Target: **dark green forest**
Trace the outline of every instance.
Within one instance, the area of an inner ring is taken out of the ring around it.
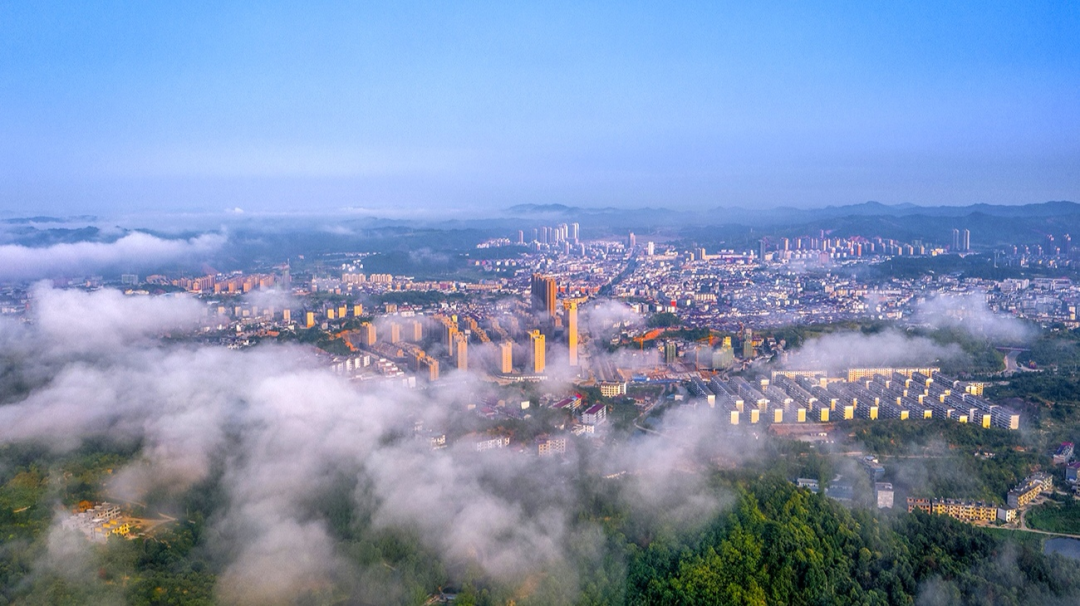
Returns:
[[[675,524],[658,512],[637,506],[628,496],[624,479],[604,479],[583,474],[574,481],[576,499],[567,512],[576,538],[566,549],[566,561],[538,570],[513,583],[495,580],[472,568],[450,567],[409,529],[376,528],[354,498],[355,480],[343,478],[313,502],[311,514],[325,520],[338,542],[337,551],[371,586],[395,588],[374,600],[366,586],[343,579],[333,586],[313,587],[302,604],[422,604],[439,591],[458,596],[454,604],[763,604],[914,604],[917,596],[933,593],[954,604],[1037,604],[1080,595],[1080,563],[1039,553],[1039,542],[1020,542],[943,517],[845,507],[832,500],[795,487],[770,464],[797,451],[781,442],[763,463],[739,470],[711,472],[707,489],[726,505],[698,525]],[[1,452],[4,485],[0,489],[0,604],[77,604],[200,605],[218,603],[214,588],[223,563],[208,523],[223,506],[219,477],[191,489],[183,500],[177,522],[147,537],[130,540],[115,538],[100,546],[84,546],[79,566],[51,560],[47,553],[54,507],[100,497],[101,482],[116,465],[135,455],[131,447],[97,442],[61,457],[33,447],[5,447]],[[813,469],[813,462],[779,469],[799,473]]]

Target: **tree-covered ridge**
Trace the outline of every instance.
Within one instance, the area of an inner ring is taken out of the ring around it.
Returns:
[[[736,604],[741,605],[810,604],[912,604],[920,592],[938,592],[949,596],[949,603],[976,604],[1031,604],[1046,600],[1067,600],[1080,594],[1077,564],[1044,556],[1030,546],[1004,542],[979,529],[942,516],[903,514],[888,522],[864,510],[848,511],[834,502],[776,479],[743,484],[736,509],[706,533],[696,546],[654,544],[641,551],[630,566],[628,604]]]
[[[337,476],[328,491],[312,496],[311,518],[324,522],[336,541],[336,555],[355,572],[311,587],[303,604],[422,604],[438,593],[457,594],[456,605],[579,605],[798,604],[916,604],[928,596],[947,604],[1067,604],[1080,594],[1080,563],[1039,553],[1039,541],[1020,542],[941,516],[845,508],[831,499],[795,487],[781,474],[767,469],[779,459],[766,454],[767,461],[737,470],[709,472],[701,493],[713,496],[719,508],[696,521],[675,521],[666,513],[672,502],[653,509],[630,499],[629,477],[599,478],[585,471],[571,477],[573,501],[567,504],[568,539],[561,558],[509,580],[492,578],[478,567],[446,560],[410,528],[375,524],[363,503],[363,481]],[[221,551],[229,537],[217,535],[206,522],[223,512],[225,496],[219,474],[190,489],[181,501],[176,523],[151,536],[129,540],[115,538],[102,545],[79,544],[82,536],[63,537],[51,524],[55,508],[85,498],[100,498],[101,477],[131,452],[99,443],[59,457],[33,448],[0,450],[0,516],[5,546],[0,552],[0,604],[73,604],[204,605],[230,602],[216,590],[225,564]]]

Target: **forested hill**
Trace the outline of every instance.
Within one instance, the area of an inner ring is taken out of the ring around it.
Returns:
[[[628,577],[628,604],[723,604],[746,605],[785,604],[841,604],[864,605],[913,604],[918,595],[934,604],[1080,604],[1080,568],[1074,562],[1043,556],[1033,545],[1009,543],[981,530],[943,516],[900,514],[893,525],[862,509],[850,511],[832,501],[778,480],[765,480],[742,486],[736,510],[719,521],[695,542],[654,543],[635,553]]]
[[[716,471],[707,488],[728,504],[701,526],[672,525],[669,517],[636,507],[626,496],[626,478],[596,479],[580,482],[575,510],[568,521],[573,539],[565,561],[549,569],[527,571],[525,582],[506,584],[472,569],[462,576],[408,531],[373,527],[369,516],[349,500],[350,486],[318,500],[316,509],[326,515],[338,542],[336,549],[346,563],[365,573],[361,581],[343,577],[330,586],[314,586],[304,604],[426,604],[439,595],[456,595],[455,605],[683,605],[706,604],[757,605],[912,605],[916,604],[1049,605],[1080,604],[1080,562],[1041,554],[1038,539],[1018,541],[941,516],[846,508],[835,501],[795,487],[775,472]],[[0,488],[0,530],[5,542],[0,554],[0,604],[82,605],[104,603],[144,605],[207,605],[222,603],[215,589],[221,577],[221,562],[212,555],[213,534],[205,523],[222,510],[216,479],[192,489],[181,522],[153,538],[113,539],[89,552],[75,570],[44,560],[58,538],[48,532],[52,498],[97,498],[98,470],[117,465],[117,455],[71,455],[51,463],[62,484],[47,487],[45,469],[2,450],[7,480]],[[394,588],[372,602],[372,587]]]

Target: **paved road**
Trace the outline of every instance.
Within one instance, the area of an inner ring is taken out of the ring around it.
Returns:
[[[653,434],[664,437],[664,434],[658,431],[649,428],[639,424],[638,420],[635,418],[634,424],[635,428],[641,431]]]
[[[663,395],[661,395],[653,402],[647,405],[638,416],[634,419],[634,426],[638,429],[642,431],[658,435],[663,436],[661,432],[643,426],[639,423],[646,419],[654,408],[663,402]]]
[[[1004,375],[1011,375],[1018,371],[1025,372],[1029,372],[1034,370],[1017,364],[1017,358],[1020,353],[1028,350],[1024,349],[1008,349],[1004,358],[1005,364]]]

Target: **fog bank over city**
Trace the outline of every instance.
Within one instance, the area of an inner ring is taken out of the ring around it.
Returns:
[[[603,550],[597,529],[575,523],[579,483],[605,475],[631,473],[633,478],[624,489],[627,502],[679,527],[699,525],[724,505],[692,470],[688,453],[735,462],[755,456],[751,443],[711,441],[713,423],[704,411],[686,411],[671,418],[679,441],[648,434],[585,460],[570,458],[558,465],[537,467],[528,455],[489,457],[464,444],[436,452],[414,435],[414,424],[440,425],[455,406],[483,387],[473,378],[458,380],[454,389],[422,394],[378,385],[357,389],[322,367],[309,352],[295,347],[265,346],[247,352],[155,342],[160,334],[191,329],[197,308],[188,298],[126,298],[111,290],[83,294],[37,287],[30,324],[0,323],[3,341],[20,344],[22,355],[10,372],[35,379],[25,396],[0,408],[0,442],[40,442],[59,452],[76,448],[87,439],[139,444],[136,459],[115,473],[105,489],[112,498],[135,502],[152,498],[168,512],[172,500],[199,483],[220,483],[229,506],[212,522],[217,539],[210,545],[226,563],[216,591],[225,602],[248,604],[286,603],[333,580],[372,600],[396,589],[371,581],[342,558],[320,504],[350,485],[353,493],[343,495],[368,515],[374,528],[391,527],[414,533],[451,568],[476,564],[495,577],[513,583],[538,570],[548,570],[570,596],[576,591],[575,573],[565,563],[566,550]],[[75,560],[70,543],[59,539],[39,566],[56,567]],[[74,339],[77,350],[61,346]]]

